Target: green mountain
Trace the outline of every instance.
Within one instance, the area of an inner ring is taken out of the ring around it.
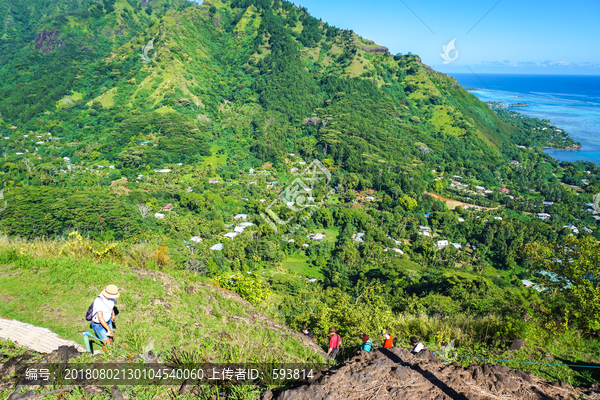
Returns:
[[[387,49],[346,30],[340,30],[310,16],[306,10],[285,2],[247,1],[191,3],[183,1],[118,0],[105,2],[33,2],[3,1],[0,10],[2,22],[0,110],[5,124],[26,131],[47,131],[80,149],[79,161],[107,160],[127,168],[157,167],[166,162],[182,162],[210,155],[209,143],[226,136],[237,148],[262,161],[282,162],[289,151],[320,157],[348,172],[361,173],[367,183],[377,181],[380,188],[402,186],[401,168],[418,179],[426,169],[415,166],[415,158],[436,165],[452,162],[495,164],[502,159],[502,148],[511,142],[514,128],[501,122],[488,107],[463,90],[454,79],[423,66],[418,56],[391,56]],[[159,146],[139,146],[146,140]]]

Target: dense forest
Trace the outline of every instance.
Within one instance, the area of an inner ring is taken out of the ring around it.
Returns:
[[[322,339],[331,324],[347,337],[396,325],[405,315],[421,315],[448,321],[449,327],[465,318],[495,318],[493,334],[484,334],[481,325],[464,323],[462,328],[476,333],[462,337],[463,348],[502,352],[506,342],[524,337],[543,350],[559,335],[567,346],[579,340],[596,347],[600,326],[600,308],[580,309],[598,301],[598,262],[600,167],[588,162],[560,163],[543,152],[544,147],[568,148],[576,143],[560,127],[479,101],[452,78],[429,68],[415,55],[396,55],[352,31],[336,28],[311,16],[306,9],[281,0],[207,0],[201,5],[183,0],[119,0],[93,1],[1,0],[0,5],[0,174],[5,204],[0,216],[0,230],[10,236],[72,240],[73,232],[86,238],[97,256],[121,261],[132,244],[147,243],[154,249],[146,267],[187,271],[194,279],[209,280],[238,293],[294,329],[307,325]],[[452,329],[422,332],[431,343],[448,343]],[[259,278],[235,282],[222,278],[241,271]],[[574,259],[587,270],[564,268]],[[593,379],[582,374],[578,383]]]

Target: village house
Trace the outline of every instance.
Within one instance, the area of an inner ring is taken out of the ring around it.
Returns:
[[[546,213],[537,213],[538,218],[545,219],[550,219],[551,217],[551,215]]]
[[[362,239],[365,234],[366,233],[357,233],[352,235],[352,239],[357,242],[360,243],[365,241]]]
[[[402,255],[404,255],[404,253],[401,249],[395,248],[387,249],[387,248],[383,250],[386,252],[389,250],[391,250]]]
[[[510,163],[514,165],[518,165],[520,164],[519,161],[513,160],[511,160]]]
[[[462,245],[459,243],[452,243],[450,244],[456,248],[456,249],[460,250],[462,249]]]
[[[216,250],[221,251],[223,248],[223,244],[219,244],[221,243],[217,244],[216,244],[211,247],[210,250]]]
[[[172,209],[172,204],[168,204],[166,205],[160,209],[162,210],[160,211],[171,211]]]
[[[164,219],[165,215],[165,214],[158,213],[154,213],[156,214],[154,215],[156,219]]]
[[[570,225],[563,226],[563,228],[567,228],[571,229],[572,233],[575,234],[579,234],[579,229],[575,226],[572,224],[568,224]]]
[[[247,219],[247,214],[239,214],[235,215],[233,219],[236,220],[240,219],[245,220]]]
[[[501,188],[498,190],[502,193],[508,194],[510,191],[509,189],[505,188]]]
[[[442,249],[448,246],[449,245],[449,241],[447,240],[439,240],[438,242],[437,240],[436,246],[438,249]]]
[[[201,238],[197,236],[193,236],[190,240],[197,243],[202,242],[202,239]]]
[[[322,242],[325,237],[325,235],[321,233],[316,233],[318,234],[310,235],[309,238],[311,239],[320,242]]]
[[[223,235],[223,236],[227,238],[233,239],[240,233],[236,232],[229,232]]]

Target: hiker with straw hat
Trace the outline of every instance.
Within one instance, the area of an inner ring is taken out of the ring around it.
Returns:
[[[104,343],[103,348],[103,352],[107,351],[105,344],[107,344],[112,345],[114,339],[113,324],[115,321],[114,300],[120,296],[117,286],[113,285],[108,285],[93,302],[93,315],[91,324],[91,328],[98,338],[102,339]]]

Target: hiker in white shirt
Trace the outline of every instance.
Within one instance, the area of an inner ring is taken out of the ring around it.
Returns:
[[[415,354],[419,353],[420,351],[425,349],[425,346],[419,341],[417,337],[413,336],[410,339],[411,343],[414,347],[413,348],[412,353]]]
[[[117,286],[113,285],[108,285],[93,302],[93,315],[91,324],[91,328],[98,338],[102,339],[106,343],[110,345],[112,344],[114,339],[113,324],[115,320],[114,306],[114,300],[120,296]],[[106,346],[103,344],[103,351],[107,351]]]

